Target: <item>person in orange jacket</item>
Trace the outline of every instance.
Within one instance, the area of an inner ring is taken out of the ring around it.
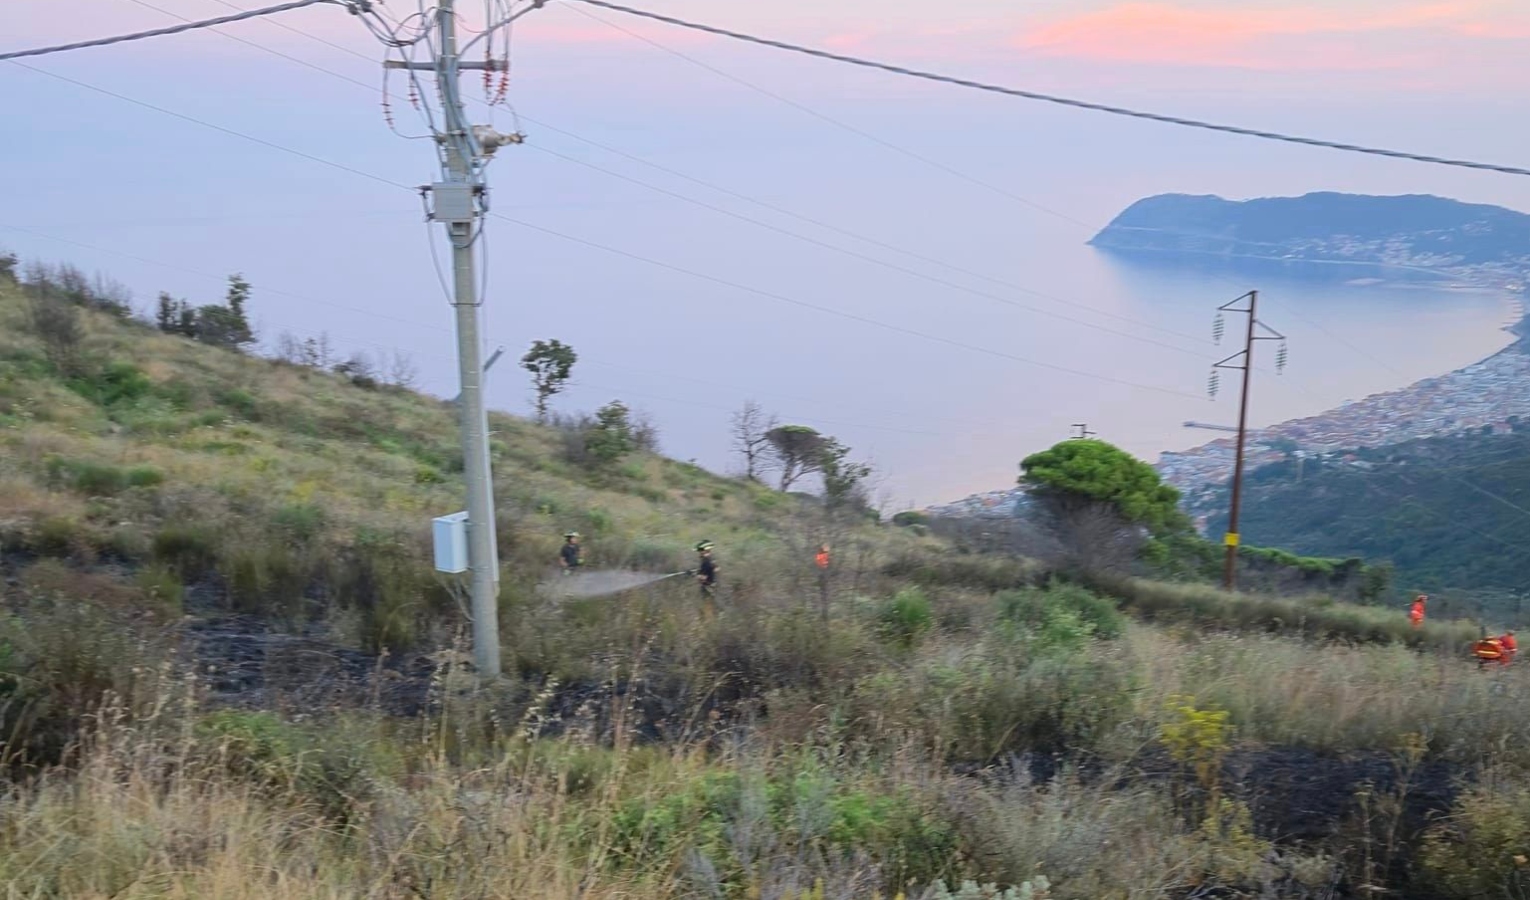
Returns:
[[[1503,651],[1500,661],[1501,666],[1507,666],[1511,663],[1513,658],[1517,653],[1517,643],[1514,629],[1509,629],[1498,639]]]
[[[1421,595],[1416,598],[1411,607],[1409,613],[1409,619],[1413,628],[1420,628],[1424,620],[1427,601],[1427,595]]]
[[[1504,665],[1505,651],[1500,638],[1484,636],[1473,647],[1473,654],[1478,660],[1480,669],[1492,664]]]

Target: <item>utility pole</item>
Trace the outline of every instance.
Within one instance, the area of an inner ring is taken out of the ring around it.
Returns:
[[[497,610],[499,581],[494,498],[483,387],[485,366],[481,358],[475,254],[488,197],[482,170],[498,148],[523,141],[519,134],[503,135],[486,126],[471,126],[466,117],[458,79],[461,70],[505,71],[507,63],[491,59],[478,62],[462,62],[458,45],[456,0],[437,0],[431,45],[436,56],[428,62],[388,59],[384,67],[435,72],[442,120],[434,135],[440,152],[441,180],[421,190],[430,197],[429,217],[444,226],[452,248],[453,293],[460,379],[459,409],[467,509],[466,537],[475,666],[482,677],[497,678],[501,668]],[[483,38],[506,23],[486,23]]]
[[[486,376],[491,368],[504,352],[504,348],[499,346],[495,351],[483,365],[483,372]],[[462,399],[460,394],[449,402],[453,405],[460,404]]]
[[[1097,435],[1097,433],[1089,430],[1086,423],[1073,423],[1070,428],[1078,429],[1078,433],[1070,436],[1070,439],[1087,439]]]
[[[1283,371],[1286,363],[1285,337],[1262,323],[1257,318],[1258,291],[1250,292],[1219,307],[1213,330],[1215,339],[1220,342],[1224,327],[1222,312],[1245,313],[1248,318],[1244,349],[1214,364],[1208,388],[1214,399],[1219,385],[1219,369],[1235,369],[1243,372],[1228,527],[1224,539],[1226,550],[1224,573],[1224,588],[1228,591],[1235,590],[1237,554],[1240,541],[1239,526],[1242,481],[1244,469],[1248,410],[1255,341],[1263,340],[1280,340],[1282,344],[1277,354],[1277,371]],[[1268,334],[1259,334],[1260,328]]]

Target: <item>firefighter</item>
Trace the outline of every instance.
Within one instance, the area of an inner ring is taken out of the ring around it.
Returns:
[[[564,535],[565,541],[560,550],[560,564],[564,575],[573,575],[579,567],[583,566],[582,549],[580,544],[581,536],[576,532],[571,531]]]
[[[820,572],[826,572],[830,565],[830,552],[828,544],[821,544],[815,556],[815,563]]]
[[[1409,619],[1414,629],[1421,628],[1425,617],[1426,607],[1428,596],[1421,594],[1416,598],[1411,607],[1409,613]]]
[[[1500,638],[1496,637],[1483,637],[1473,647],[1473,654],[1479,662],[1479,670],[1491,664],[1504,664],[1505,649]]]
[[[711,600],[715,595],[717,582],[718,568],[712,555],[713,545],[711,541],[701,541],[695,548],[699,555],[699,559],[697,567],[694,571],[704,599]]]
[[[1517,653],[1517,643],[1514,629],[1509,629],[1498,639],[1503,651],[1501,659],[1501,665],[1508,666]]]

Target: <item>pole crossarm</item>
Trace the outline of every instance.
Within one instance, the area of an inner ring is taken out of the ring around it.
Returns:
[[[1237,555],[1241,540],[1239,529],[1251,383],[1253,371],[1253,353],[1256,342],[1263,340],[1277,340],[1283,343],[1277,355],[1277,369],[1283,369],[1285,364],[1285,336],[1257,319],[1258,291],[1249,292],[1218,307],[1216,334],[1219,341],[1221,336],[1221,312],[1232,312],[1248,316],[1243,349],[1212,365],[1214,369],[1229,369],[1243,372],[1238,420],[1236,431],[1234,472],[1232,479],[1228,525],[1224,540],[1226,551],[1224,567],[1224,589],[1234,591],[1236,584]],[[1215,388],[1215,373],[1213,373],[1213,395]]]

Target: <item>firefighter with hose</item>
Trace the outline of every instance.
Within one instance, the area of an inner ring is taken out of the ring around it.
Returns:
[[[711,541],[700,541],[695,548],[699,556],[698,564],[694,572],[701,591],[704,612],[707,618],[711,618],[715,613],[715,600],[718,572],[718,567],[712,555],[713,545]]]

